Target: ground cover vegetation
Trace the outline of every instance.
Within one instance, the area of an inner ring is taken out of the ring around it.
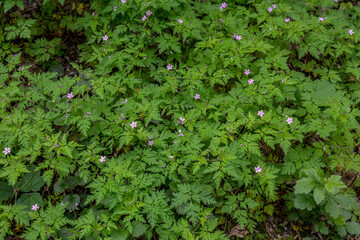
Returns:
[[[0,145],[2,153],[0,159],[0,239],[161,239],[165,240],[278,239],[356,239],[360,233],[359,181],[360,159],[359,151],[360,111],[360,4],[355,1],[329,0],[236,0],[230,1],[180,0],[2,0],[0,4]]]

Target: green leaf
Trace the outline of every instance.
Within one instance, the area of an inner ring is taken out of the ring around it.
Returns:
[[[339,217],[341,211],[340,208],[337,204],[333,199],[329,199],[326,204],[325,207],[326,212],[332,217],[334,218],[338,218],[338,215]]]
[[[296,194],[296,196],[294,202],[294,206],[299,209],[304,210],[306,209],[310,211],[316,206],[316,204],[314,200],[312,195],[308,194]]]
[[[14,189],[9,185],[6,182],[2,181],[0,183],[0,202],[6,200],[11,197],[14,193]]]
[[[340,236],[341,237],[345,237],[347,233],[345,226],[339,225],[335,225],[334,227],[337,232]]]
[[[323,234],[328,235],[329,233],[329,229],[324,222],[318,222],[320,223],[315,223],[314,225],[315,231],[319,232]]]
[[[325,199],[326,193],[325,189],[324,189],[320,186],[316,186],[314,190],[313,196],[315,201],[317,204],[318,205]]]
[[[352,235],[360,235],[360,224],[356,222],[350,222],[346,223],[345,227],[348,233]]]
[[[35,193],[29,194],[30,193],[25,193],[20,196],[21,197],[17,200],[16,204],[19,204],[24,205],[27,207],[26,210],[29,211],[31,210],[32,206],[36,204],[39,206],[43,206],[43,201],[41,196],[39,193]]]
[[[117,229],[115,230],[116,229],[112,230],[111,235],[112,239],[121,240],[127,240],[128,234],[128,232],[124,229]]]
[[[345,187],[343,183],[340,181],[341,177],[342,176],[336,175],[332,175],[327,181],[325,185],[326,190],[331,193],[335,193],[338,190]]]
[[[66,208],[71,211],[75,210],[76,208],[80,203],[80,196],[77,194],[68,194],[70,195],[66,195],[63,199],[64,204],[65,203],[69,203]]]
[[[19,190],[23,191],[21,192],[39,191],[41,188],[45,183],[39,172],[36,173],[34,172],[35,166],[32,166],[29,170],[31,171],[24,176],[24,177],[20,179],[19,184]]]
[[[298,180],[295,186],[295,194],[306,193],[310,193],[316,184],[316,182],[311,178],[303,178],[299,180]]]
[[[345,195],[339,195],[333,196],[333,199],[342,207],[347,210],[351,210],[356,208],[357,204],[355,197],[353,197],[349,195],[343,194]]]
[[[142,223],[135,221],[131,223],[133,224],[132,225],[133,229],[132,234],[134,237],[138,237],[144,234],[146,230],[146,225],[145,225]]]

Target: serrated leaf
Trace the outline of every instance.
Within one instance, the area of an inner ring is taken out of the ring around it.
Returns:
[[[133,232],[132,230],[132,235],[135,237],[139,237],[144,234],[147,228],[145,224],[135,221],[133,223],[132,221]]]
[[[360,235],[360,224],[356,222],[350,222],[346,223],[345,227],[348,233],[352,235]]]
[[[339,216],[341,212],[340,208],[337,204],[333,199],[329,199],[326,204],[325,207],[326,212],[332,217],[334,218],[338,218],[338,216]]]
[[[302,178],[296,182],[295,189],[295,194],[306,193],[310,193],[316,184],[316,182],[311,178]]]
[[[318,206],[325,198],[326,194],[326,193],[325,189],[324,189],[320,186],[316,186],[314,190],[313,195],[314,199]]]
[[[77,194],[68,194],[70,195],[66,195],[63,199],[63,202],[68,204],[66,208],[71,211],[75,210],[76,208],[80,203],[80,196]]]
[[[6,200],[11,197],[14,193],[14,189],[9,185],[6,182],[2,181],[0,183],[0,202]]]
[[[39,191],[41,188],[45,183],[43,179],[40,175],[40,172],[34,172],[35,166],[33,166],[29,169],[30,171],[30,172],[25,174],[25,176],[19,180],[19,190],[23,191],[21,192]]]
[[[299,209],[304,210],[306,209],[310,211],[316,206],[316,204],[314,200],[312,195],[310,194],[296,194],[296,196],[294,202],[294,206]]]
[[[16,204],[20,204],[26,206],[26,210],[29,211],[31,210],[32,206],[36,204],[39,206],[43,206],[43,201],[41,196],[39,193],[35,193],[29,194],[30,193],[25,193],[20,196],[21,197],[17,200]]]

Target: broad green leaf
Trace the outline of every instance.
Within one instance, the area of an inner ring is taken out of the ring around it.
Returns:
[[[318,185],[318,186],[315,187],[313,194],[314,199],[318,206],[323,200],[324,200],[326,195],[326,191],[323,187]]]
[[[135,221],[133,223],[132,221],[133,232],[132,230],[132,235],[135,237],[139,237],[144,234],[147,228],[145,224]]]
[[[306,193],[310,193],[316,184],[316,182],[311,178],[302,178],[296,182],[295,189],[295,194]]]
[[[6,200],[11,197],[14,193],[14,189],[9,185],[5,182],[4,181],[0,181],[0,202]]]
[[[43,206],[43,201],[41,196],[39,193],[35,193],[29,194],[30,193],[25,193],[20,196],[21,197],[17,200],[16,204],[21,204],[26,206],[27,207],[26,210],[30,211],[33,205],[37,204],[39,207]]]
[[[19,190],[23,191],[21,192],[39,191],[41,188],[45,183],[39,172],[34,172],[35,166],[32,166],[29,170],[31,171],[24,176],[24,177],[20,179],[19,184]]]
[[[332,217],[334,218],[338,218],[338,215],[339,217],[341,211],[339,206],[338,205],[333,199],[329,199],[326,204],[325,207],[326,212]]]
[[[296,194],[294,202],[294,206],[299,209],[304,210],[306,209],[310,211],[316,206],[316,204],[313,198],[312,194]]]
[[[350,222],[346,223],[345,227],[348,233],[352,235],[360,235],[360,224],[356,222]]]

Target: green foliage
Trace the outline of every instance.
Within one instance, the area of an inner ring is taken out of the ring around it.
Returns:
[[[49,239],[184,239],[213,240],[233,238],[243,233],[232,234],[235,226],[248,234],[244,239],[271,239],[274,235],[263,230],[268,217],[277,214],[289,215],[289,223],[297,232],[297,238],[316,237],[339,239],[359,234],[360,209],[355,199],[359,187],[360,157],[359,152],[360,88],[360,4],[328,0],[290,1],[270,2],[265,0],[220,2],[195,0],[151,1],[96,0],[84,1],[55,0],[31,1],[8,0],[0,2],[0,146],[0,238]],[[307,226],[303,228],[296,227],[302,220]]]
[[[316,222],[314,226],[316,231],[320,232],[326,236],[330,233],[329,229],[333,227],[339,236],[344,237],[347,233],[352,234],[359,234],[360,230],[360,224],[352,222],[346,222],[351,219],[351,211],[356,210],[357,204],[355,197],[342,192],[342,189],[346,188],[346,186],[341,180],[341,176],[337,175],[332,175],[329,177],[324,177],[323,171],[319,169],[316,170],[312,169],[303,171],[303,177],[296,182],[295,189],[294,207],[301,210],[308,211],[313,217],[315,221],[322,215],[327,216],[327,222]]]

